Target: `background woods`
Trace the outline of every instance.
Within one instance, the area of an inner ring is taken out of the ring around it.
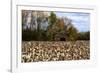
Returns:
[[[68,41],[83,40],[89,40],[90,38],[90,33],[89,31],[83,32],[78,31],[78,29],[72,24],[72,20],[66,17],[58,17],[55,12],[51,12],[37,11],[26,10],[22,10],[22,40],[25,41]]]

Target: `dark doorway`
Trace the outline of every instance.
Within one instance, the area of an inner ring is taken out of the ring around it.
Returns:
[[[60,41],[66,41],[66,39],[64,38],[60,38]]]

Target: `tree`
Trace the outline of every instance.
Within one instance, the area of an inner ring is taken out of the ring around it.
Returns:
[[[55,13],[53,12],[51,12],[49,18],[49,26],[47,28],[47,32],[48,40],[54,40],[55,30],[56,32],[55,28],[56,28],[55,24],[56,25],[57,18]]]
[[[78,35],[78,40],[90,40],[90,32],[88,31],[86,32],[79,32]]]
[[[73,41],[77,40],[77,38],[78,34],[77,36],[78,30],[73,26],[72,21],[72,20],[66,17],[67,18],[63,18],[65,26],[65,32],[67,32],[67,40]]]
[[[71,27],[67,29],[68,39],[72,41],[78,40],[77,39],[78,33],[77,35],[78,32],[76,28],[72,26]]]
[[[55,38],[61,38],[62,37],[67,38],[67,39],[72,41],[77,39],[77,35],[78,31],[77,30],[73,25],[70,19],[69,19],[65,17],[59,18],[55,16],[57,15],[53,12],[51,12],[49,19],[49,26],[48,27],[47,34],[49,38],[49,40],[53,40],[54,42]]]
[[[39,41],[43,41],[43,38],[45,41],[46,36],[45,29],[41,28],[43,24],[45,24],[46,21],[48,21],[48,16],[45,12],[41,11],[37,11],[39,12],[36,12],[37,22],[37,27],[38,39]]]
[[[56,22],[57,18],[55,13],[53,12],[51,12],[49,18],[50,23],[49,21],[49,23],[52,28],[52,24],[53,26]]]

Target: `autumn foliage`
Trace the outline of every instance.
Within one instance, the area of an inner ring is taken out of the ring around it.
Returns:
[[[50,12],[50,15],[46,14],[45,12],[33,11],[22,11],[22,40],[25,41],[69,41],[84,40],[89,40],[90,38],[90,33],[89,31],[85,32],[80,32],[73,26],[72,22],[69,18],[65,17],[57,17],[55,13],[54,12]],[[30,13],[30,15],[27,14]],[[29,20],[30,18],[30,22]]]

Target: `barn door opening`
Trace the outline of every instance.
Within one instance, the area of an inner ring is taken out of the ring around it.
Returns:
[[[60,38],[60,41],[66,41],[66,39],[64,38]]]

